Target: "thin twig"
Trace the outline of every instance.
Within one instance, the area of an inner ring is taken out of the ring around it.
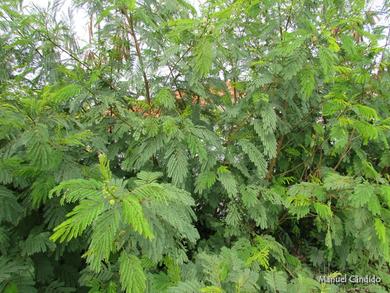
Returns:
[[[353,129],[349,137],[348,143],[347,144],[344,150],[344,151],[340,157],[338,162],[336,164],[333,170],[337,170],[337,169],[341,163],[352,147],[353,136],[355,129]]]
[[[277,162],[277,159],[280,153],[281,148],[283,144],[284,138],[283,134],[278,140],[277,144],[277,148],[275,157],[272,159],[270,164],[268,170],[266,177],[267,182],[268,181],[271,181],[273,176],[273,172]]]
[[[150,106],[151,102],[150,87],[150,84],[146,74],[144,65],[143,58],[141,51],[139,39],[138,41],[134,28],[134,22],[132,14],[130,12],[129,14],[122,10],[122,13],[125,17],[127,21],[129,28],[129,32],[133,40],[141,70],[144,82],[145,88],[145,93],[147,102]]]

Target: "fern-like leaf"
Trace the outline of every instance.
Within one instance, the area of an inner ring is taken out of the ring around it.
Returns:
[[[167,173],[170,178],[172,178],[172,181],[175,185],[180,186],[183,184],[188,172],[188,161],[186,151],[181,148],[176,148],[171,151],[171,152],[167,154],[168,159],[167,168]]]
[[[126,293],[144,293],[146,288],[146,278],[140,259],[134,255],[130,255],[123,251],[120,256],[119,261],[119,270],[120,280],[122,287]]]
[[[92,179],[69,179],[71,180],[64,181],[52,189],[49,193],[49,199],[54,195],[60,195],[63,191],[63,196],[61,199],[61,204],[68,203],[72,203],[87,198],[97,198],[101,196],[102,192],[103,184],[99,181]]]
[[[153,239],[154,237],[150,226],[147,220],[145,219],[142,207],[138,200],[135,197],[129,196],[122,201],[122,210],[124,221],[129,225],[131,225],[134,230],[145,237],[149,239]]]
[[[220,167],[218,170],[218,180],[222,185],[226,191],[228,195],[228,196],[232,198],[236,196],[238,192],[237,184],[233,174],[228,170]]]
[[[272,292],[278,292],[283,293],[287,292],[287,278],[284,272],[282,271],[270,270],[272,271],[269,271],[264,274],[264,278]]]
[[[168,110],[170,110],[174,108],[175,106],[175,100],[171,92],[168,88],[163,88],[159,90],[155,98],[155,101],[156,105],[164,108]]]
[[[83,199],[71,212],[67,214],[67,219],[54,229],[54,234],[49,238],[54,241],[59,240],[60,243],[66,241],[68,241],[81,235],[89,225],[91,225],[101,212],[102,213],[105,207],[104,202],[100,199]]]
[[[12,191],[1,185],[0,186],[0,221],[4,220],[9,222],[12,223],[17,223],[23,211],[22,207],[18,202],[15,195]]]
[[[195,48],[195,58],[194,62],[195,62],[194,66],[195,70],[200,77],[202,77],[206,76],[209,72],[211,68],[213,56],[213,45],[210,39],[208,38],[203,38],[197,45]]]
[[[87,263],[89,263],[92,270],[98,273],[101,269],[102,263],[103,260],[108,261],[110,255],[114,248],[115,237],[119,228],[120,220],[120,215],[118,209],[113,208],[102,213],[94,223],[93,232],[91,235],[91,242],[88,250],[85,255],[87,256]]]
[[[43,233],[35,234],[33,233],[29,235],[25,242],[23,244],[23,254],[26,255],[30,256],[36,253],[50,251],[54,250],[55,246],[53,242],[49,240],[49,236],[50,236],[49,232],[41,232]]]
[[[247,140],[240,140],[239,143],[242,148],[242,149],[248,156],[252,163],[256,166],[258,175],[261,179],[262,178],[266,175],[267,169],[267,164],[262,154],[261,153],[252,143]]]
[[[204,192],[205,190],[209,189],[213,186],[216,181],[217,178],[215,172],[211,171],[206,171],[199,174],[196,179],[195,186],[195,192],[200,193]]]

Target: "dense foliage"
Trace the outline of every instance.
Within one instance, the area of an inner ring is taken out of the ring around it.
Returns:
[[[88,43],[80,47],[69,23],[58,16],[58,0],[49,9],[21,10],[18,0],[2,0],[0,8],[0,292],[179,292],[352,292],[350,288],[361,288],[369,292],[390,292],[390,175],[390,100],[388,31],[376,21],[388,17],[388,2],[378,12],[370,9],[372,3],[348,0],[209,0],[197,10],[184,0],[120,0],[116,1],[74,0],[75,9],[87,9],[89,17]],[[336,276],[340,274],[379,276],[380,284],[325,284],[316,280],[319,275]]]

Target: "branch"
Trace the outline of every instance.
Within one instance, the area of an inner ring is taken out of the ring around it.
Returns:
[[[146,98],[147,102],[150,106],[151,103],[150,86],[150,84],[146,74],[141,51],[139,39],[138,41],[134,28],[134,21],[131,13],[129,14],[122,10],[121,13],[125,16],[128,23],[129,28],[129,32],[133,40],[135,46],[136,52],[139,62],[144,81]]]
[[[355,129],[353,129],[350,136],[347,144],[343,152],[338,161],[333,169],[334,170],[336,171],[339,166],[352,147],[353,136]]]
[[[175,68],[184,57],[195,47],[196,43],[195,41],[192,41],[192,43],[190,43],[188,48],[185,51],[179,58],[178,60],[171,65],[171,66],[174,70]],[[207,21],[203,28],[202,32],[200,34],[197,38],[199,40],[206,34],[208,25],[209,25],[209,19],[207,14]],[[180,75],[178,75],[172,80],[175,82],[177,78]]]
[[[378,71],[378,75],[381,71],[381,64],[385,56],[385,52],[389,43],[390,35],[390,28],[388,28],[388,31],[384,47],[383,48],[383,49],[380,60],[378,64],[379,69]]]
[[[283,31],[282,27],[281,14],[280,4],[278,2],[278,10],[279,22],[279,26],[280,40],[283,41]]]
[[[270,164],[268,170],[266,177],[267,182],[268,181],[271,181],[273,176],[273,172],[277,162],[277,159],[278,157],[283,144],[284,138],[283,134],[278,140],[277,145],[276,156],[272,159]]]
[[[75,61],[80,64],[86,67],[87,70],[91,71],[91,69],[87,63],[81,60],[75,55],[71,52],[65,49],[52,40],[48,35],[43,35],[42,33],[42,36],[54,46],[70,57]]]
[[[292,1],[291,4],[289,11],[288,16],[285,27],[285,28],[286,33],[291,20],[292,9],[294,4],[294,1]]]
[[[236,84],[236,80],[237,79],[233,78],[233,86],[232,84],[233,89],[233,93],[234,103],[237,103],[238,99],[237,94]]]

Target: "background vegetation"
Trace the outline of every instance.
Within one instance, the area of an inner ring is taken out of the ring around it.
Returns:
[[[79,47],[70,27],[57,17],[56,1],[49,10],[27,11],[20,9],[19,1],[5,0],[0,5],[0,291],[5,292],[278,292],[351,292],[389,292],[390,166],[390,100],[388,31],[376,23],[378,16],[388,17],[388,0],[380,11],[373,11],[365,1],[323,0],[262,1],[258,0],[208,0],[198,11],[184,0],[127,0],[109,1],[75,0],[74,5],[89,10],[88,46]],[[318,283],[317,275],[337,276],[339,273],[379,276],[381,284],[340,286]]]

